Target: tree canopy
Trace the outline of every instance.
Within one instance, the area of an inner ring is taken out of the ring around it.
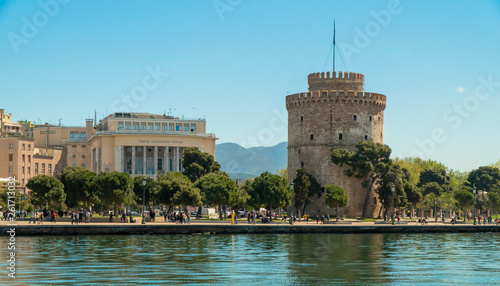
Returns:
[[[380,180],[382,176],[389,168],[391,150],[387,145],[366,141],[359,141],[356,145],[356,151],[349,151],[345,149],[336,149],[332,151],[331,158],[333,163],[341,167],[345,166],[345,175],[362,179],[362,185],[366,190],[365,198],[363,206],[362,218],[366,218],[368,214],[367,212],[370,201],[373,186]]]
[[[193,182],[205,175],[212,172],[219,171],[221,167],[219,163],[215,160],[213,156],[205,152],[201,152],[198,148],[194,147],[185,148],[182,162],[182,166],[184,170],[184,174],[188,176],[191,180]]]
[[[95,179],[96,186],[98,187],[100,200],[102,201],[104,205],[108,207],[115,203],[115,210],[117,210],[117,206],[122,204],[126,204],[131,202],[133,198],[133,191],[132,177],[127,173],[114,171],[109,173],[107,172],[102,172],[97,175]]]
[[[291,191],[285,179],[279,175],[265,172],[254,179],[249,188],[250,201],[249,204],[256,208],[263,207],[268,207],[269,209],[281,207],[286,207],[290,206],[292,196]]]
[[[98,197],[94,182],[96,175],[97,174],[83,167],[69,167],[62,170],[58,177],[61,182],[64,186],[64,191],[66,194],[66,205],[70,208],[78,208],[85,207],[89,208],[98,202]]]
[[[33,191],[31,199],[32,203],[40,207],[44,207],[48,204],[50,208],[55,207],[62,208],[66,199],[66,195],[63,184],[55,178],[42,174],[34,177],[29,180],[26,186]]]

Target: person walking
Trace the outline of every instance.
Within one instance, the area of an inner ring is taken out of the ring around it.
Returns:
[[[54,211],[52,211],[52,222],[55,223],[56,223],[56,212]]]

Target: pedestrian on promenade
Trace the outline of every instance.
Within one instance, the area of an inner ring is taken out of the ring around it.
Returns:
[[[317,225],[319,222],[319,215],[318,214],[316,215]]]
[[[327,221],[330,221],[330,215],[328,213],[326,217]]]
[[[122,222],[124,222],[125,224],[126,220],[126,214],[124,210],[122,213],[122,219],[121,217]]]
[[[397,219],[397,224],[400,224],[400,217],[398,214]]]
[[[247,221],[249,225],[251,222],[251,214],[249,211],[247,214]]]
[[[44,213],[42,212],[41,211],[39,218],[39,224],[43,224],[44,217]]]
[[[54,211],[52,211],[52,219],[53,223],[56,223],[56,212]]]
[[[30,218],[29,225],[32,221],[34,225],[35,224],[36,224],[35,216],[35,212],[33,211],[32,210],[30,214]]]
[[[112,222],[113,213],[111,211],[109,214],[109,222]]]

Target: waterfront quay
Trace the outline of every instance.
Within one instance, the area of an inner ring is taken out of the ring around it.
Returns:
[[[9,225],[4,221],[0,223],[1,236],[9,236],[8,231],[15,227],[16,236],[59,235],[132,235],[165,234],[289,234],[312,233],[429,233],[451,233],[500,232],[500,226],[493,224],[484,225],[431,223],[423,225],[414,222],[393,225],[389,223],[361,222],[346,222],[326,224],[318,224],[314,222],[298,222],[293,225],[284,222],[261,224],[263,223],[250,224],[243,222],[233,225],[226,221],[193,221],[189,224],[178,224],[170,222],[149,222],[145,224],[137,223],[82,223],[77,225],[66,222],[59,222],[55,223],[47,222],[43,224],[30,224],[26,221],[18,221],[15,226]]]

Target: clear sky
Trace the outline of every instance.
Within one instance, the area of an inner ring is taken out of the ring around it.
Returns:
[[[287,140],[285,98],[286,94],[306,91],[308,73],[331,70],[332,22],[336,18],[337,69],[365,74],[365,90],[387,95],[385,114],[385,142],[393,149],[393,156],[417,155],[439,161],[454,169],[465,171],[498,161],[500,157],[498,124],[500,119],[500,1],[486,0],[452,1],[346,1],[241,0],[177,1],[80,1],[74,0],[0,1],[0,106],[14,115],[14,121],[23,119],[56,124],[83,126],[85,119],[97,112],[98,119],[116,111],[131,111],[163,114],[165,112],[183,118],[206,118],[208,131],[216,134],[221,142],[234,142],[244,146],[270,146]]]

